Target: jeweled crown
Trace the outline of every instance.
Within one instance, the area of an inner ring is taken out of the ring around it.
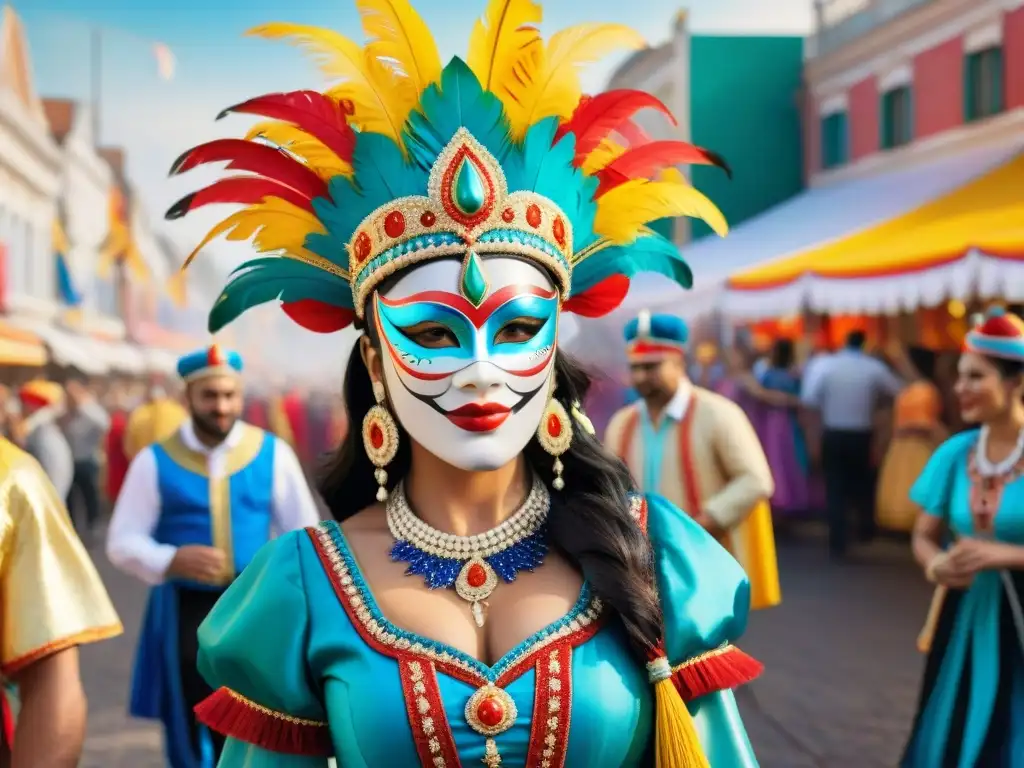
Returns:
[[[391,201],[373,211],[357,228],[348,246],[354,309],[361,318],[366,299],[383,279],[407,266],[435,258],[463,257],[461,288],[463,295],[478,307],[487,289],[476,256],[506,252],[535,260],[556,276],[562,297],[568,297],[571,285],[572,227],[564,213],[551,200],[533,192],[510,192],[501,165],[465,128],[460,128],[439,156],[430,171],[427,196],[410,196]]]

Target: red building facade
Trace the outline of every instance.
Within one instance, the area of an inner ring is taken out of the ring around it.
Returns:
[[[846,15],[840,0],[818,0],[819,29],[811,40],[805,74],[805,173],[810,184],[827,176],[859,175],[853,168],[883,166],[886,153],[914,151],[923,145],[940,143],[950,132],[982,130],[1024,117],[1024,0],[872,0],[855,13]]]

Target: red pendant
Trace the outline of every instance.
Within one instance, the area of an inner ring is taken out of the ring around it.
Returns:
[[[477,717],[481,723],[490,728],[495,727],[501,723],[505,715],[505,709],[502,703],[495,697],[487,697],[480,702],[476,711]]]
[[[473,563],[468,570],[467,575],[467,582],[471,587],[476,588],[482,587],[486,581],[487,575],[484,567],[477,563]]]
[[[384,442],[384,433],[380,426],[376,423],[371,425],[370,434],[370,440],[372,445],[376,450],[380,450]]]
[[[562,425],[560,420],[556,414],[549,414],[546,427],[548,433],[552,438],[556,438],[560,436],[562,432]]]

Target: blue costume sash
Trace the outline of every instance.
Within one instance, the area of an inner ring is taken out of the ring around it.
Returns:
[[[221,591],[247,566],[259,549],[271,538],[273,470],[275,438],[259,429],[243,424],[243,437],[228,455],[223,476],[210,477],[205,455],[189,450],[178,434],[154,447],[161,504],[160,519],[153,538],[160,543],[176,546],[201,545],[217,547],[227,554],[227,566],[222,583],[214,585],[171,580],[151,589],[137,650],[130,699],[130,713],[135,717],[160,720],[164,724],[166,757],[170,768],[214,768],[214,753],[208,732],[201,730],[199,755],[193,747],[187,704],[183,696],[179,648],[179,589]]]

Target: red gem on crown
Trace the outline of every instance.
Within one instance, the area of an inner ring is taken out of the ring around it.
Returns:
[[[371,248],[371,244],[369,236],[364,232],[360,232],[356,237],[353,243],[353,252],[358,262],[364,262],[369,255]]]
[[[404,214],[397,210],[393,210],[387,214],[384,223],[384,229],[386,234],[392,238],[398,238],[404,233],[406,225]]]

